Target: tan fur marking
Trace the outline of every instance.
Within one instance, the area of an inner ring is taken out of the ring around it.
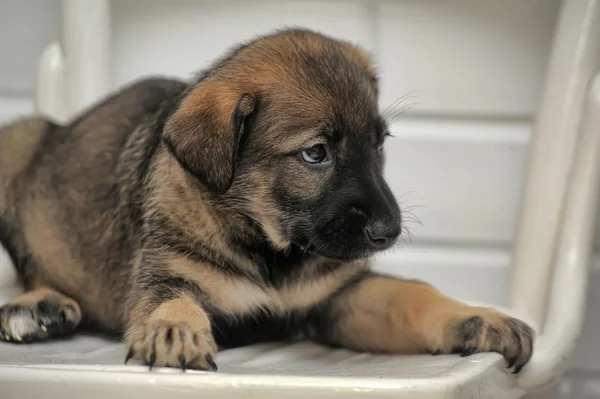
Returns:
[[[284,231],[281,231],[278,221],[278,209],[269,189],[274,183],[274,176],[258,172],[251,172],[250,177],[251,183],[254,188],[254,195],[247,200],[249,200],[248,209],[259,223],[267,236],[276,249],[286,250],[291,244]]]
[[[346,346],[363,350],[408,353],[428,352],[449,353],[456,349],[466,352],[470,350],[474,352],[495,351],[501,353],[508,359],[514,358],[518,365],[524,365],[529,359],[532,352],[533,332],[526,324],[491,308],[472,307],[445,296],[429,285],[417,282],[381,277],[373,277],[363,281],[340,297],[336,304],[337,310],[341,316],[339,324],[335,326],[335,339]]]
[[[335,271],[318,278],[314,278],[304,279],[301,277],[283,286],[277,293],[285,305],[287,309],[300,309],[312,306],[324,300],[343,286],[351,279],[358,274],[366,270],[368,266],[365,261],[356,261],[341,266]],[[318,262],[313,265],[307,265],[307,273],[313,267],[323,267]]]
[[[210,321],[205,311],[197,304],[195,300],[188,295],[183,295],[178,298],[170,300],[160,304],[153,310],[149,314],[141,313],[143,306],[138,306],[135,313],[131,315],[131,318],[138,321],[133,325],[133,329],[128,330],[127,339],[142,339],[142,336],[132,337],[137,333],[143,333],[142,328],[145,324],[152,323],[158,321],[167,321],[171,323],[187,323],[197,330],[201,330],[210,329]]]
[[[239,314],[248,314],[263,308],[280,313],[292,310],[305,309],[322,301],[345,284],[348,280],[366,268],[366,264],[362,262],[350,263],[327,275],[305,280],[301,278],[295,279],[279,289],[266,286],[261,286],[242,278],[234,278],[215,271],[211,267],[198,264],[187,259],[174,256],[168,259],[169,269],[177,275],[183,275],[189,278],[211,297],[212,301],[223,311]]]
[[[210,329],[210,322],[207,315],[197,304],[193,299],[187,296],[183,296],[182,298],[171,300],[163,303],[156,308],[148,319],[151,322],[157,320],[168,320],[173,323],[186,322],[193,324],[198,329]]]
[[[211,333],[211,327],[209,317],[192,298],[184,295],[179,298],[167,301],[161,304],[140,323],[133,326],[127,332],[126,341],[135,360],[141,360],[152,366],[167,366],[187,368],[213,369],[217,348]]]

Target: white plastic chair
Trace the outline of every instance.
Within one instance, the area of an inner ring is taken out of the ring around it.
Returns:
[[[595,0],[565,0],[559,17],[541,104],[535,125],[514,253],[510,311],[534,323],[540,332],[532,361],[517,378],[510,374],[498,354],[479,354],[466,358],[455,356],[379,356],[329,349],[308,343],[260,345],[218,353],[219,373],[188,372],[184,374],[176,370],[161,369],[150,373],[145,367],[122,366],[125,348],[120,344],[93,337],[77,337],[73,340],[40,346],[0,345],[0,396],[24,398],[52,397],[121,398],[154,398],[176,395],[180,399],[202,397],[235,398],[239,397],[334,398],[370,397],[377,398],[517,398],[555,385],[562,374],[582,328],[600,182],[600,11],[600,2]],[[103,95],[108,87],[110,14],[108,0],[63,0],[63,40],[47,48],[40,61],[37,102],[39,112],[62,121]],[[542,397],[549,398],[551,393],[547,390]]]

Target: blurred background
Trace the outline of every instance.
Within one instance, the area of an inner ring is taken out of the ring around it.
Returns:
[[[381,80],[381,107],[395,114],[391,130],[395,137],[387,142],[387,177],[394,191],[414,217],[409,227],[413,237],[376,267],[397,275],[424,279],[438,286],[443,291],[461,299],[503,306],[507,305],[508,269],[531,126],[538,105],[559,5],[559,0],[378,0],[346,1],[336,0],[292,1],[205,0],[199,1],[113,0],[110,7],[107,74],[95,83],[106,93],[142,76],[157,74],[190,78],[233,44],[286,25],[304,26],[360,44],[376,58]],[[35,109],[36,75],[41,51],[61,37],[61,3],[57,0],[0,0],[0,124],[31,113]],[[566,398],[600,398],[600,347],[596,342],[600,325],[600,275],[597,261],[593,268],[586,326],[564,386]]]

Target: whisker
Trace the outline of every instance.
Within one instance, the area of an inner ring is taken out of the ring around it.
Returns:
[[[402,233],[403,231],[408,237],[411,242],[414,240],[414,235],[413,235],[411,230],[406,226],[405,225],[402,229]]]
[[[399,109],[401,109],[407,105],[401,105],[406,101],[417,99],[416,98],[415,96],[410,96],[402,99],[402,101],[395,103],[386,110],[382,115],[385,118],[397,112],[398,108],[398,107],[403,106]],[[409,102],[408,104],[413,104],[413,102]]]
[[[404,224],[408,224],[412,223],[414,225],[418,225],[421,227],[423,227],[423,223],[418,219],[414,218],[407,218],[403,220]]]
[[[390,110],[391,109],[396,106],[403,101],[405,101],[410,95],[410,97],[414,97],[413,95],[417,94],[421,94],[423,92],[420,90],[414,90],[416,91],[411,91],[401,96],[389,105],[388,106],[382,113],[382,115],[383,115],[387,114]]]
[[[317,237],[317,234],[316,234],[310,239],[309,240],[309,241],[305,248],[303,252],[303,256],[305,255],[308,249],[312,243]]]
[[[414,107],[421,104],[414,102],[416,103],[411,103],[394,112],[393,114],[388,114],[384,117],[387,123],[391,123],[395,122],[399,119],[407,112]]]
[[[423,227],[423,223],[422,222],[419,218],[414,215],[408,215],[409,217],[403,219],[403,222],[406,223],[411,223],[421,226],[419,227]]]
[[[425,205],[417,204],[415,205],[411,205],[403,208],[403,212],[410,212],[413,210],[418,209],[425,208]]]
[[[417,102],[415,102],[407,104],[395,112],[399,114],[404,113],[416,106],[421,104]]]
[[[395,197],[398,203],[401,199],[410,194],[413,194],[417,192],[417,191],[412,190],[414,191],[410,191],[406,192],[403,194],[399,196]]]
[[[404,211],[403,210],[402,215],[405,219],[406,221],[407,217],[409,217],[417,220],[419,219],[417,215],[415,215],[412,211],[408,210],[410,211]]]
[[[416,97],[412,96],[411,96],[403,99],[403,101],[398,103],[392,108],[385,113],[385,115],[389,115],[393,113],[402,112],[402,108],[403,109],[413,104],[419,104],[416,102],[405,102],[408,100],[412,100]],[[397,107],[402,106],[399,108]]]

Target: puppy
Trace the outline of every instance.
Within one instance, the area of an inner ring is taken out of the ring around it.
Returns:
[[[259,38],[237,48],[190,84],[168,79],[146,79],[118,92],[64,127],[39,118],[18,122],[0,131],[0,239],[13,259],[27,291],[0,309],[0,339],[11,342],[31,342],[63,337],[83,325],[123,334],[128,350],[126,362],[132,358],[147,365],[216,370],[216,347],[231,347],[263,341],[302,338],[361,351],[405,353],[449,353],[500,352],[517,373],[530,359],[535,334],[525,323],[489,308],[471,307],[443,295],[427,284],[385,276],[369,271],[369,256],[392,247],[401,233],[401,212],[383,176],[383,147],[388,131],[377,105],[377,79],[370,57],[354,45],[302,29],[287,29]]]

